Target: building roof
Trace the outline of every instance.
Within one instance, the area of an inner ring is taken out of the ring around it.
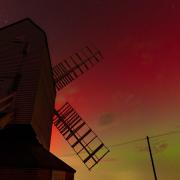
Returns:
[[[36,27],[38,29],[43,33],[45,34],[45,31],[39,26],[30,18],[25,18],[21,20],[20,20],[9,25],[5,26],[1,28],[0,27],[0,31],[3,30],[4,30],[10,27],[17,26],[19,24],[25,23],[29,23]]]
[[[56,170],[74,173],[76,171],[64,162],[45,149],[37,140],[34,133],[30,126],[26,125],[21,125],[21,131],[17,124],[16,128],[18,129],[14,130],[14,127],[6,128],[4,130],[0,130],[0,139],[1,143],[0,154],[0,168],[31,168]],[[20,133],[16,133],[17,130]]]

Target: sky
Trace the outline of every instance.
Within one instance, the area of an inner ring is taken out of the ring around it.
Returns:
[[[52,64],[54,65],[66,58],[86,45],[93,44],[100,49],[104,57],[104,59],[92,69],[58,93],[56,100],[56,106],[61,107],[66,100],[71,104],[110,149],[110,153],[104,159],[92,172],[89,172],[75,155],[59,133],[53,126],[52,130],[51,147],[51,152],[66,162],[77,170],[74,180],[88,180],[92,179],[97,180],[117,180],[121,179],[126,180],[153,180],[153,174],[148,152],[146,139],[137,142],[126,144],[126,142],[136,139],[154,136],[163,133],[180,130],[180,73],[179,69],[180,63],[180,43],[180,3],[176,0],[94,0],[88,1],[78,0],[74,1],[56,0],[33,0],[29,1],[19,0],[0,0],[0,28],[24,18],[29,17],[45,30],[47,34]],[[180,174],[178,170],[180,163],[180,133],[173,133],[165,136],[150,138],[158,177],[161,180],[180,179]]]

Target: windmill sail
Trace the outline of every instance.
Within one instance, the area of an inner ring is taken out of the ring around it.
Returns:
[[[84,72],[88,70],[96,64],[103,58],[101,52],[98,50],[97,49],[93,50],[92,48],[86,47],[81,51],[82,52],[76,53],[72,56],[71,56],[66,60],[58,64],[53,67],[53,73],[56,86],[56,89],[59,91],[75,79],[79,77],[80,75],[84,74]]]
[[[55,109],[55,115],[53,121],[54,124],[57,128],[64,138],[70,145],[74,150],[79,157],[89,170],[91,170],[109,151],[109,150],[98,137],[93,131],[79,115],[73,108],[69,103],[65,103],[57,112]]]

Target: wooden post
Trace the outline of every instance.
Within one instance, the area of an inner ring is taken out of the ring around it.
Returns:
[[[157,180],[157,177],[154,163],[152,153],[150,143],[148,135],[147,137],[148,147],[149,149],[150,157],[152,165],[154,175],[154,179]]]

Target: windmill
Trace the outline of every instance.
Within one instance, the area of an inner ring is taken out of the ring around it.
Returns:
[[[100,139],[68,102],[67,102],[59,109],[54,111],[55,115],[53,122],[57,128],[64,138],[74,150],[75,152],[90,171],[109,151],[108,149]],[[81,52],[77,53],[60,63],[54,66],[53,69],[54,78],[57,91],[58,91],[65,87],[71,82],[77,78],[96,64],[100,61],[103,57],[100,51],[95,48],[93,49],[86,46]]]
[[[58,130],[90,171],[109,151],[109,150],[71,105],[67,102],[59,109],[54,109],[56,93],[80,76],[96,64],[103,58],[100,51],[86,46],[82,51],[76,53],[53,67],[51,65],[47,40],[45,32],[30,19],[28,18],[0,29],[0,130],[0,140],[3,145],[0,151],[0,174],[4,173],[4,167],[9,168],[11,173],[13,167],[17,168],[17,178],[21,167],[31,169],[30,174],[35,173],[33,177],[45,180],[51,177],[55,178],[59,171],[63,171],[67,173],[67,178],[73,179],[74,170],[49,152],[51,132],[51,125],[54,124]],[[42,168],[45,173],[44,177],[40,177]],[[49,161],[44,162],[44,159],[49,159]],[[21,153],[24,154],[22,159]],[[25,156],[28,159],[24,160]]]

